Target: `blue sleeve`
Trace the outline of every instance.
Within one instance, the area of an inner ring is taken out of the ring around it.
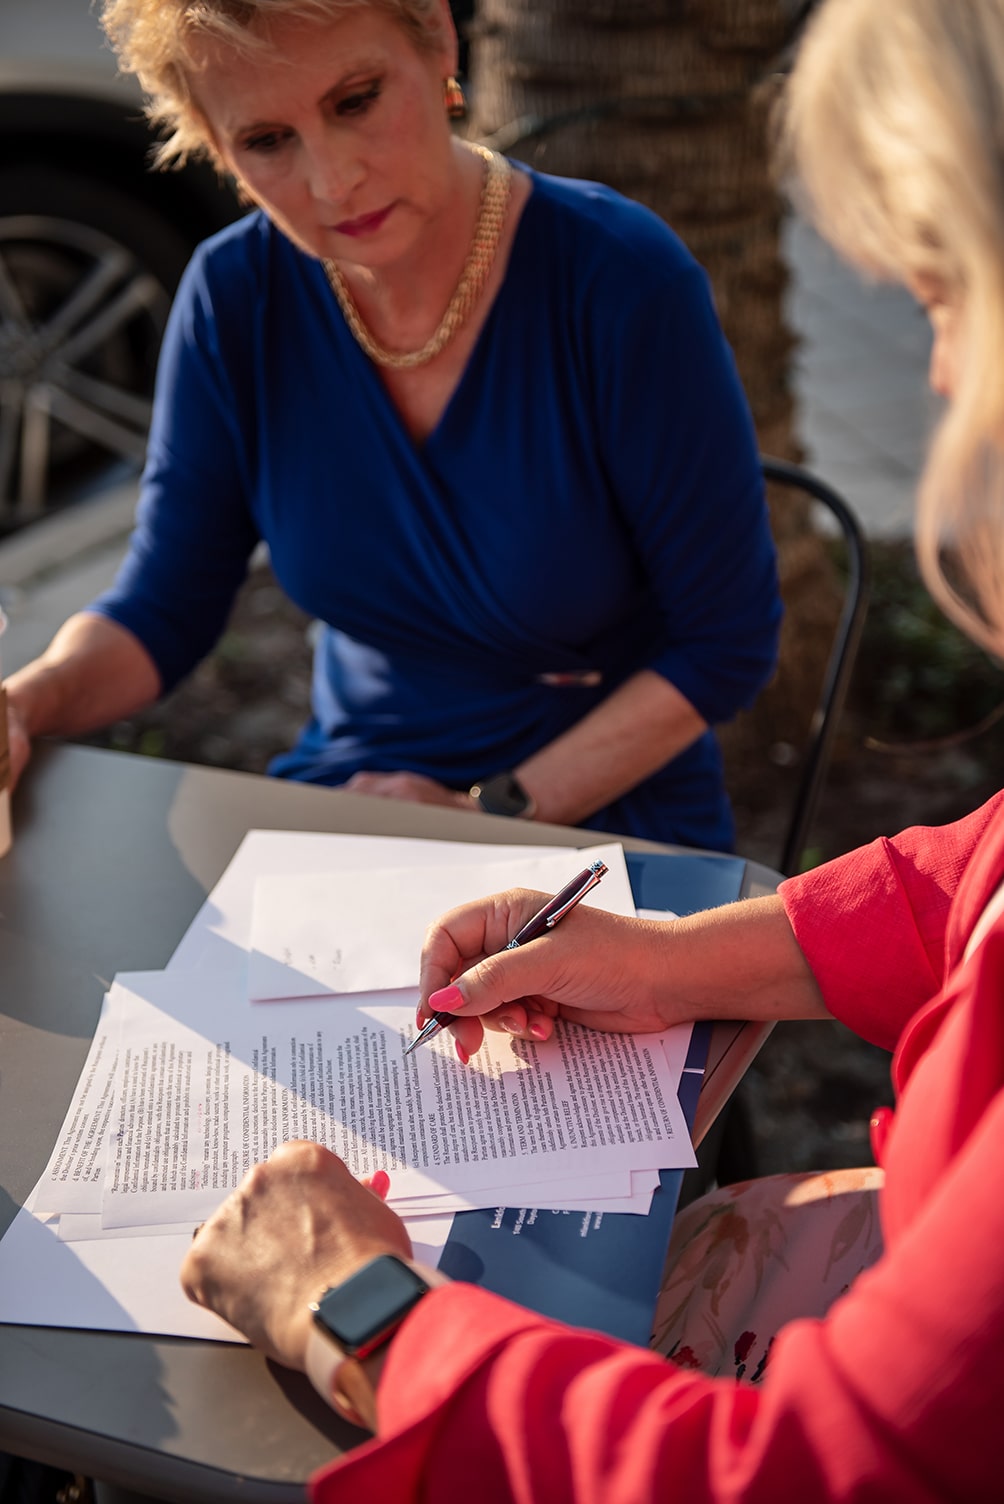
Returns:
[[[723,722],[753,701],[775,667],[781,614],[776,562],[752,420],[730,349],[721,330],[705,273],[678,244],[670,263],[654,261],[651,245],[642,276],[622,279],[599,346],[596,379],[604,460],[653,584],[663,627],[647,664],[674,685],[710,724]]]
[[[125,559],[111,588],[89,608],[121,624],[136,636],[153,658],[166,693],[209,652],[223,629],[259,535],[249,508],[248,464],[240,424],[245,421],[249,392],[238,390],[234,380],[249,380],[250,352],[241,348],[249,321],[240,317],[243,300],[255,296],[246,256],[224,256],[234,269],[227,281],[222,318],[215,307],[208,258],[203,247],[185,273],[172,309],[160,357],[154,412],[135,528]]]

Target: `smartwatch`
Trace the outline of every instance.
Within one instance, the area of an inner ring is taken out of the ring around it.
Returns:
[[[329,1404],[337,1402],[337,1407],[350,1414],[355,1409],[338,1390],[344,1387],[344,1376],[338,1374],[345,1364],[357,1365],[389,1340],[430,1288],[449,1282],[443,1274],[416,1266],[390,1253],[371,1259],[343,1283],[328,1288],[309,1306],[313,1317],[306,1353],[306,1370],[312,1384]]]
[[[532,819],[536,811],[536,803],[512,771],[505,771],[474,783],[469,790],[470,795],[485,813],[512,818]]]

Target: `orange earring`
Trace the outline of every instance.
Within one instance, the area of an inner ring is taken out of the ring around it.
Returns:
[[[463,90],[457,78],[451,75],[444,80],[443,89],[444,106],[449,119],[458,121],[467,118],[467,105]]]

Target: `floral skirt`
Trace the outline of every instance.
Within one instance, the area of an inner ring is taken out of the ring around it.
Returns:
[[[712,1191],[681,1211],[675,1221],[655,1317],[652,1346],[679,1365],[756,1384],[763,1377],[774,1335],[788,1322],[799,1317],[822,1317],[860,1272],[875,1262],[883,1252],[877,1200],[884,1180],[881,1169],[868,1169],[770,1176]]]

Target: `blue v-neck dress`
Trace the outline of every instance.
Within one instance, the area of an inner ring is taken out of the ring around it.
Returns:
[[[116,583],[91,607],[130,629],[149,651],[168,690],[208,652],[221,632],[256,543],[266,540],[276,577],[296,604],[325,624],[316,648],[311,721],[271,771],[291,778],[338,785],[358,769],[417,771],[455,787],[516,764],[575,722],[630,674],[646,666],[667,677],[712,725],[750,703],[773,669],[780,613],[775,566],[750,416],[700,268],[660,219],[604,187],[532,174],[532,190],[515,237],[507,274],[457,389],[435,430],[419,445],[408,435],[374,368],[351,336],[317,262],[297,249],[262,214],[254,213],[202,245],[182,281],[166,333],[136,531]],[[725,849],[733,837],[717,742],[712,733],[589,822],[597,828]]]

